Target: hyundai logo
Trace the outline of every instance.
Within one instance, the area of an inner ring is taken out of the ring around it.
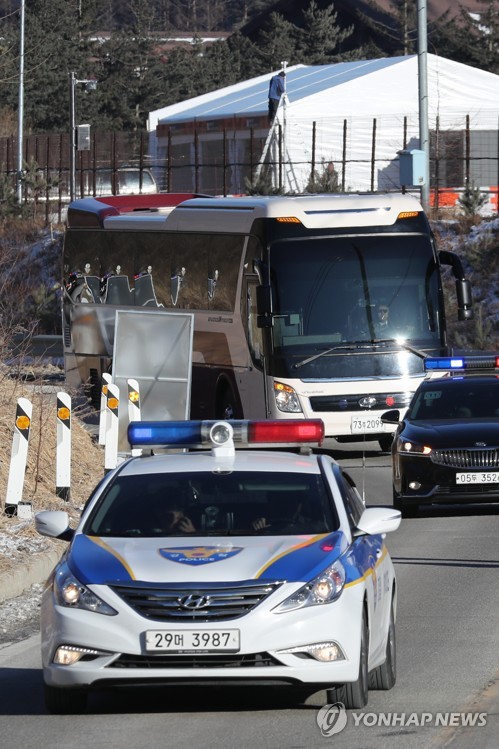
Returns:
[[[183,608],[190,610],[196,610],[204,608],[209,605],[209,596],[189,594],[177,599],[180,606]]]
[[[370,408],[377,404],[376,403],[377,401],[375,397],[371,396],[367,396],[362,398],[358,401],[359,405],[364,408]]]

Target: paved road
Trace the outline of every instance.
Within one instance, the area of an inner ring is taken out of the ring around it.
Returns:
[[[81,716],[55,717],[44,714],[39,666],[39,644],[37,636],[0,651],[0,733],[3,749],[42,749],[94,747],[101,749],[176,747],[190,749],[195,746],[244,749],[252,747],[327,747],[383,749],[469,749],[496,749],[499,732],[498,709],[499,701],[499,630],[497,623],[499,604],[498,568],[499,508],[482,507],[429,510],[416,519],[404,520],[399,531],[389,537],[389,547],[396,566],[399,585],[398,646],[398,681],[391,693],[371,692],[368,709],[348,714],[347,725],[340,734],[323,737],[317,723],[318,710],[325,704],[324,693],[319,693],[304,704],[293,704],[286,692],[275,689],[241,690],[213,688],[135,692],[92,696],[90,705],[92,713]],[[389,457],[375,452],[363,454],[352,446],[336,452],[340,462],[348,468],[360,487],[365,484],[367,504],[391,504]],[[451,717],[449,713],[462,713],[485,725],[463,728],[461,715]],[[444,727],[440,724],[445,721],[458,724]]]

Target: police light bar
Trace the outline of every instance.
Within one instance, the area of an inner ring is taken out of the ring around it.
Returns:
[[[435,357],[427,357],[424,361],[424,367],[426,371],[431,371],[440,370],[451,371],[456,370],[460,371],[465,370],[472,370],[476,371],[480,370],[495,369],[499,369],[499,356],[495,354],[491,355],[468,356],[462,357],[445,357],[441,358]]]
[[[262,446],[300,446],[304,444],[321,444],[324,438],[324,422],[320,419],[304,420],[253,421],[245,420],[223,421],[204,420],[200,421],[153,421],[131,422],[128,427],[128,441],[132,447],[157,448],[205,448],[220,447],[226,441],[232,440],[234,445],[241,447]]]

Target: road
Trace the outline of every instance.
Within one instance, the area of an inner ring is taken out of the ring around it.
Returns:
[[[399,530],[387,539],[395,565],[399,587],[397,632],[398,646],[398,680],[392,692],[371,692],[368,708],[348,713],[346,728],[336,735],[322,736],[317,721],[318,711],[325,703],[325,693],[318,693],[301,704],[293,703],[286,691],[274,688],[255,690],[211,687],[92,695],[89,714],[63,717],[45,715],[42,697],[38,635],[0,651],[0,732],[2,749],[86,748],[111,749],[175,747],[181,749],[198,746],[221,749],[260,747],[340,747],[344,749],[441,749],[496,748],[499,734],[499,629],[498,625],[499,507],[466,508],[428,509],[417,518],[404,520]],[[351,473],[361,490],[365,486],[367,505],[391,504],[389,456],[373,452],[362,453],[357,446],[346,446],[334,454]],[[461,715],[452,717],[448,713],[463,713],[479,725],[463,728]],[[444,727],[442,721],[459,724]]]

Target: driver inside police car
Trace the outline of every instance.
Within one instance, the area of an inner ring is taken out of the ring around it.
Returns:
[[[181,505],[174,505],[166,512],[166,526],[165,531],[170,532],[192,533],[196,530],[192,520],[185,514]]]

